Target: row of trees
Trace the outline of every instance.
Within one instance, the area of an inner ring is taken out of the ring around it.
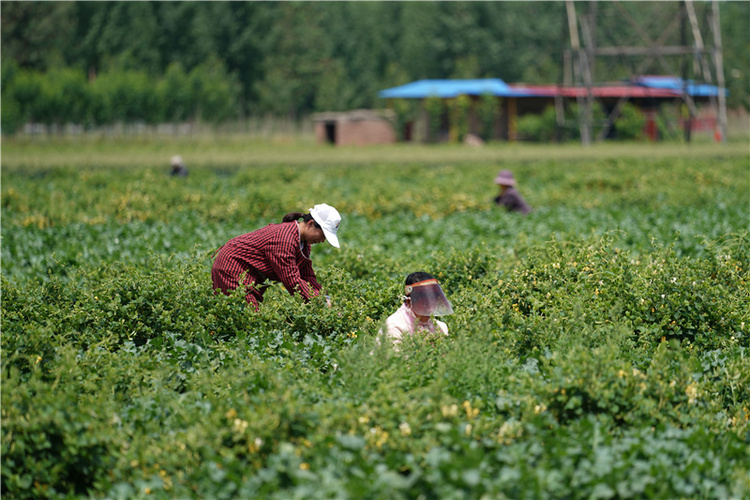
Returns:
[[[8,110],[21,118],[54,121],[76,116],[85,123],[100,123],[114,117],[124,120],[135,115],[146,121],[185,118],[218,119],[268,114],[298,117],[318,110],[341,110],[378,106],[377,91],[421,78],[501,78],[507,82],[560,83],[563,73],[562,53],[570,45],[564,2],[113,2],[2,2],[3,116]],[[750,15],[750,3],[722,1],[722,28],[730,106],[748,105],[750,67],[746,22]],[[614,7],[606,3],[599,6],[600,39],[609,43],[632,44],[632,34]],[[623,6],[655,40],[664,28],[653,9],[677,11],[678,2],[656,2],[648,6],[625,2]],[[597,74],[626,79],[641,62],[620,59],[597,62]],[[51,95],[71,95],[71,89],[90,98],[85,110],[45,109]],[[47,96],[32,104],[29,95],[36,89],[45,89]],[[655,62],[643,72],[663,73],[663,69]],[[711,5],[695,4],[701,17]],[[134,103],[128,111],[118,111],[120,105]],[[681,43],[679,39],[662,40],[665,45]]]
[[[141,123],[152,124],[198,120],[214,123],[236,117],[236,106],[240,93],[240,86],[235,76],[227,72],[220,61],[210,60],[187,71],[177,62],[169,66],[164,75],[156,77],[141,70],[111,70],[89,80],[82,71],[72,68],[58,68],[43,72],[19,68],[13,61],[2,63],[2,112],[0,125],[5,134],[13,133],[27,122],[39,123],[51,127],[72,123],[87,127],[109,125],[115,123]]]

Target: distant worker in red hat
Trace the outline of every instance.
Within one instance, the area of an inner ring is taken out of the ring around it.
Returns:
[[[258,310],[269,281],[281,282],[290,294],[299,293],[305,301],[319,294],[322,288],[316,278],[311,259],[311,245],[327,241],[334,247],[339,248],[337,233],[341,219],[339,212],[333,207],[326,204],[317,204],[306,214],[295,212],[285,215],[281,224],[271,224],[252,232],[235,237],[222,246],[217,253],[211,272],[214,290],[229,295],[231,291],[242,286],[247,302]]]
[[[495,179],[495,183],[500,187],[499,195],[494,198],[495,203],[500,206],[504,206],[509,211],[519,212],[523,214],[528,214],[532,210],[530,206],[515,188],[516,183],[512,173],[509,169],[500,171]]]

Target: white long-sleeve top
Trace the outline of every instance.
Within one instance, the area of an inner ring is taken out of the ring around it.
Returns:
[[[385,336],[390,339],[395,346],[401,343],[405,335],[411,335],[417,333],[448,335],[448,327],[444,322],[431,318],[426,322],[421,322],[412,311],[411,309],[404,304],[393,314],[387,318],[385,326]],[[383,332],[381,329],[380,333],[382,336]]]

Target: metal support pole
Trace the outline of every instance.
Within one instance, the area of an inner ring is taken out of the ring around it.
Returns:
[[[592,142],[593,134],[593,115],[594,101],[593,90],[595,66],[595,40],[594,31],[596,24],[596,16],[597,0],[594,0],[589,3],[589,10],[588,15],[582,17],[581,22],[582,36],[583,34],[585,48],[584,52],[585,56],[584,74],[583,75],[586,92],[585,103],[586,101],[585,114],[585,119],[588,138],[588,143]]]
[[[692,122],[693,109],[686,105],[689,101],[690,96],[687,90],[688,81],[687,74],[687,65],[684,58],[681,65],[682,67],[682,84],[683,88],[682,92],[683,96],[683,104],[681,107],[681,117],[683,121],[683,128],[685,140],[689,144],[691,140]],[[686,47],[687,41],[686,25],[683,18],[681,26],[681,44]],[[682,9],[687,10],[686,2],[683,0],[682,5]]]
[[[719,2],[715,0],[712,3],[712,10],[711,23],[714,40],[714,49],[713,58],[717,77],[718,93],[718,104],[719,110],[718,117],[720,138],[721,142],[727,142],[727,117],[725,87],[725,81],[723,64],[722,45],[719,17]]]
[[[578,31],[575,7],[573,0],[566,0],[566,5],[568,25],[573,53],[576,76],[573,81],[578,82],[578,77],[585,78],[583,75],[588,74],[587,63],[585,55],[581,48],[580,40],[578,35]],[[588,111],[589,107],[586,99],[577,92],[576,97],[579,109],[579,127],[582,145],[587,146],[591,144],[591,130]]]

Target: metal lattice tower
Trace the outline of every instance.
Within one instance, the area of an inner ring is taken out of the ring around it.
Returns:
[[[628,98],[621,98],[600,130],[595,130],[592,121],[592,111],[595,100],[591,89],[595,84],[620,78],[635,78],[651,74],[661,74],[680,77],[684,83],[690,80],[698,84],[717,85],[720,90],[717,97],[710,97],[710,103],[715,111],[721,140],[726,142],[726,127],[727,121],[725,97],[721,89],[725,88],[718,1],[695,3],[691,0],[660,2],[621,2],[617,0],[602,2],[595,0],[579,3],[579,8],[573,0],[566,0],[567,27],[570,38],[570,49],[566,50],[564,59],[563,84],[585,87],[585,95],[578,97],[580,130],[582,144],[587,145],[606,136]],[[698,110],[685,84],[681,98],[687,113],[686,140],[690,141],[690,123]],[[562,106],[558,100],[558,110]]]

